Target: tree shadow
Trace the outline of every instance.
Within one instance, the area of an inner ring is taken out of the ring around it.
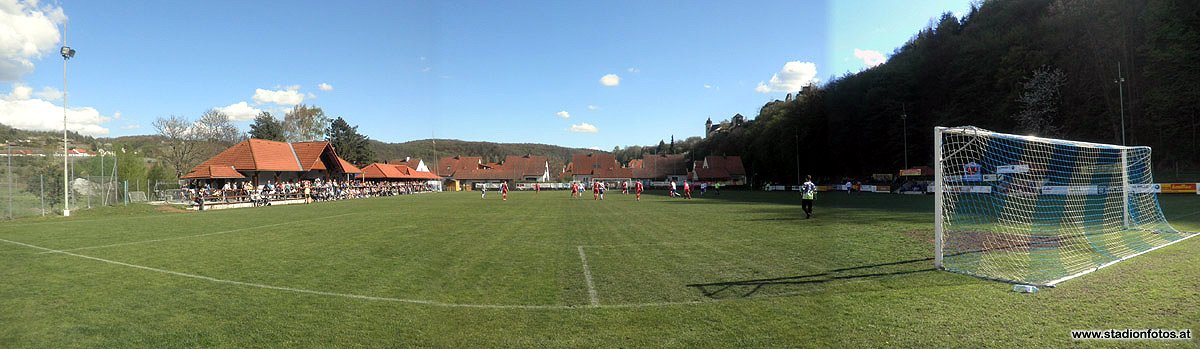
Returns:
[[[795,286],[818,285],[838,281],[886,277],[903,276],[936,271],[931,265],[933,258],[916,259],[835,269],[813,274],[782,277],[689,284],[685,286],[698,290],[706,297],[714,299],[733,298],[744,298],[753,297],[757,294],[771,288],[795,288]]]

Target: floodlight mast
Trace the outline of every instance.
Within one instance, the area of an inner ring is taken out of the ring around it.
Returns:
[[[64,188],[64,200],[63,217],[70,217],[69,198],[69,176],[68,178],[69,162],[67,128],[68,101],[67,96],[67,61],[75,55],[75,50],[65,45],[66,43],[66,28],[64,24],[64,46],[61,47],[60,53],[64,59],[63,92],[63,100],[64,98],[63,109],[64,114],[63,121],[63,146],[64,168],[63,174],[64,180],[63,184]]]

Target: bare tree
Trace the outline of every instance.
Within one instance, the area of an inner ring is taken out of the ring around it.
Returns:
[[[185,170],[189,170],[195,163],[201,151],[201,134],[196,129],[195,125],[185,117],[173,115],[165,118],[159,117],[152,123],[165,144],[164,160],[175,169],[176,177],[182,176]]]
[[[215,109],[211,109],[202,115],[194,127],[200,134],[200,138],[206,141],[216,143],[225,146],[229,146],[241,140],[242,136],[240,131],[233,124],[228,115]]]
[[[1032,75],[1023,84],[1024,90],[1017,100],[1021,106],[1020,112],[1013,116],[1018,125],[1019,131],[1044,137],[1055,136],[1058,131],[1058,127],[1054,125],[1061,98],[1061,89],[1066,80],[1064,72],[1060,69],[1044,66],[1034,71]]]

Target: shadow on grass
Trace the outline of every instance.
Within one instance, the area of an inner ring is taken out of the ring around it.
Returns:
[[[778,294],[782,292],[767,291],[773,288],[783,288],[782,293],[793,291],[799,286],[805,286],[818,285],[838,281],[910,275],[936,271],[931,265],[933,258],[922,258],[909,260],[844,268],[834,269],[825,272],[813,274],[783,277],[691,284],[685,286],[699,290],[706,297],[715,299],[734,298],[746,298],[753,297],[761,292]]]

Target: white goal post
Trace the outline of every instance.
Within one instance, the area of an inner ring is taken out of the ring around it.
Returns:
[[[998,133],[974,127],[936,127],[934,131],[934,195],[935,266],[940,269],[1009,282],[1051,286],[1196,235],[1178,231],[1167,222],[1160,209],[1151,171],[1150,148],[1102,144]]]

